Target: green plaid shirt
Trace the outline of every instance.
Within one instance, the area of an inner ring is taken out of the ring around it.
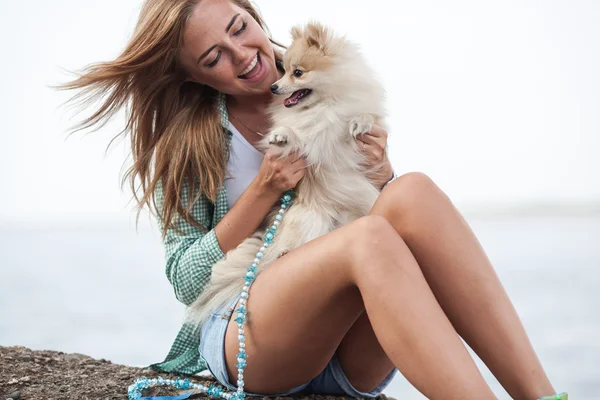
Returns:
[[[166,267],[166,275],[174,290],[176,298],[188,307],[200,294],[210,279],[212,266],[225,256],[218,242],[214,228],[229,210],[226,187],[223,185],[214,203],[203,195],[190,211],[193,217],[210,230],[206,232],[194,226],[178,215],[174,218],[173,223],[183,234],[179,233],[174,228],[169,228],[163,241],[165,247]],[[168,354],[163,362],[154,364],[149,367],[159,371],[193,375],[208,369],[205,363],[201,358],[198,350],[200,342],[200,331],[198,325],[183,324]],[[220,95],[217,105],[222,117],[222,124],[228,140],[229,145],[226,150],[226,157],[229,158],[229,147],[231,143],[231,132],[226,128],[228,119],[224,96]],[[158,211],[161,212],[164,199],[162,187],[159,181],[154,194]],[[181,197],[184,201],[184,208],[189,189],[185,183],[182,190]],[[158,218],[159,226],[162,232],[163,226]]]
[[[204,196],[193,206],[192,213],[193,217],[210,230],[205,232],[187,222],[181,217],[175,218],[175,224],[184,234],[179,233],[174,228],[169,228],[164,239],[166,263],[166,276],[173,287],[176,298],[187,306],[194,302],[210,279],[212,265],[225,256],[217,240],[214,228],[228,211],[227,195],[224,185],[213,203]],[[207,368],[198,351],[200,340],[200,332],[197,325],[183,324],[165,360],[150,367],[157,370],[182,374],[196,374]],[[163,200],[162,186],[158,186],[155,193],[157,205],[160,211]],[[188,189],[185,185],[181,197],[186,200]]]

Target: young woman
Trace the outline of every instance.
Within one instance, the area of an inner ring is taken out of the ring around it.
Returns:
[[[285,254],[259,275],[250,290],[245,346],[249,361],[242,378],[249,394],[281,395],[305,391],[373,397],[382,392],[397,370],[430,399],[495,399],[459,337],[463,338],[482,359],[514,399],[537,399],[555,393],[514,309],[493,268],[469,226],[444,193],[423,173],[409,173],[392,180],[393,172],[385,152],[387,133],[379,127],[359,138],[370,163],[384,165],[372,179],[382,191],[370,214]],[[272,98],[269,86],[283,75],[279,62],[279,46],[270,39],[260,15],[247,0],[146,0],[132,39],[117,60],[93,65],[65,88],[80,89],[85,100],[107,94],[99,109],[78,127],[98,125],[128,103],[128,130],[131,134],[134,163],[127,174],[139,205],[155,207],[166,249],[166,273],[178,299],[187,306],[193,302],[209,281],[211,266],[253,233],[284,191],[293,188],[304,175],[305,162],[299,155],[280,161],[252,147],[270,127],[265,108]],[[153,367],[165,371],[193,374],[208,368],[222,384],[232,389],[237,385],[238,326],[229,319],[235,304],[212,315],[200,334],[197,327],[184,325],[165,361]],[[567,398],[565,393],[548,398]]]

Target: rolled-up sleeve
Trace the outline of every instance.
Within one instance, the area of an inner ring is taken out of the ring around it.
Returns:
[[[174,219],[174,224],[179,228],[180,232],[172,227],[168,229],[163,242],[165,247],[166,269],[166,275],[174,290],[176,298],[185,305],[190,305],[200,294],[210,280],[212,266],[225,256],[219,244],[212,224],[214,207],[209,200],[202,196],[192,209],[192,216],[204,226],[213,228],[206,231],[191,224],[178,215]],[[155,194],[158,211],[162,212],[163,195],[162,186],[157,185]],[[188,198],[185,186],[181,198]],[[159,226],[163,227],[159,218]]]

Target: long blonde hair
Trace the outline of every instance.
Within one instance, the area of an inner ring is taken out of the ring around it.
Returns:
[[[128,180],[138,207],[137,219],[145,204],[157,215],[163,227],[163,237],[170,226],[176,227],[172,222],[173,212],[178,214],[195,226],[207,230],[190,214],[194,205],[203,195],[214,203],[225,178],[227,139],[224,135],[217,103],[219,94],[210,87],[186,80],[186,75],[177,57],[183,38],[184,26],[199,0],[145,0],[132,37],[121,54],[113,61],[96,63],[89,66],[74,80],[56,87],[63,90],[80,89],[69,101],[84,106],[102,97],[101,105],[96,111],[73,128],[73,132],[96,126],[101,128],[121,107],[126,107],[127,125],[113,140],[123,134],[130,133],[133,163],[122,178],[122,185]],[[248,0],[229,0],[248,12],[259,24],[274,45],[284,48],[272,39],[267,27],[254,5]],[[160,180],[164,197],[161,209],[157,207],[154,193]],[[180,198],[184,184],[189,187],[187,199]]]

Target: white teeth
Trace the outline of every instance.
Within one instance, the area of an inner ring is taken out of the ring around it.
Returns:
[[[257,54],[249,66],[239,75],[240,77],[247,74],[248,73],[255,67],[258,61],[258,54]]]

